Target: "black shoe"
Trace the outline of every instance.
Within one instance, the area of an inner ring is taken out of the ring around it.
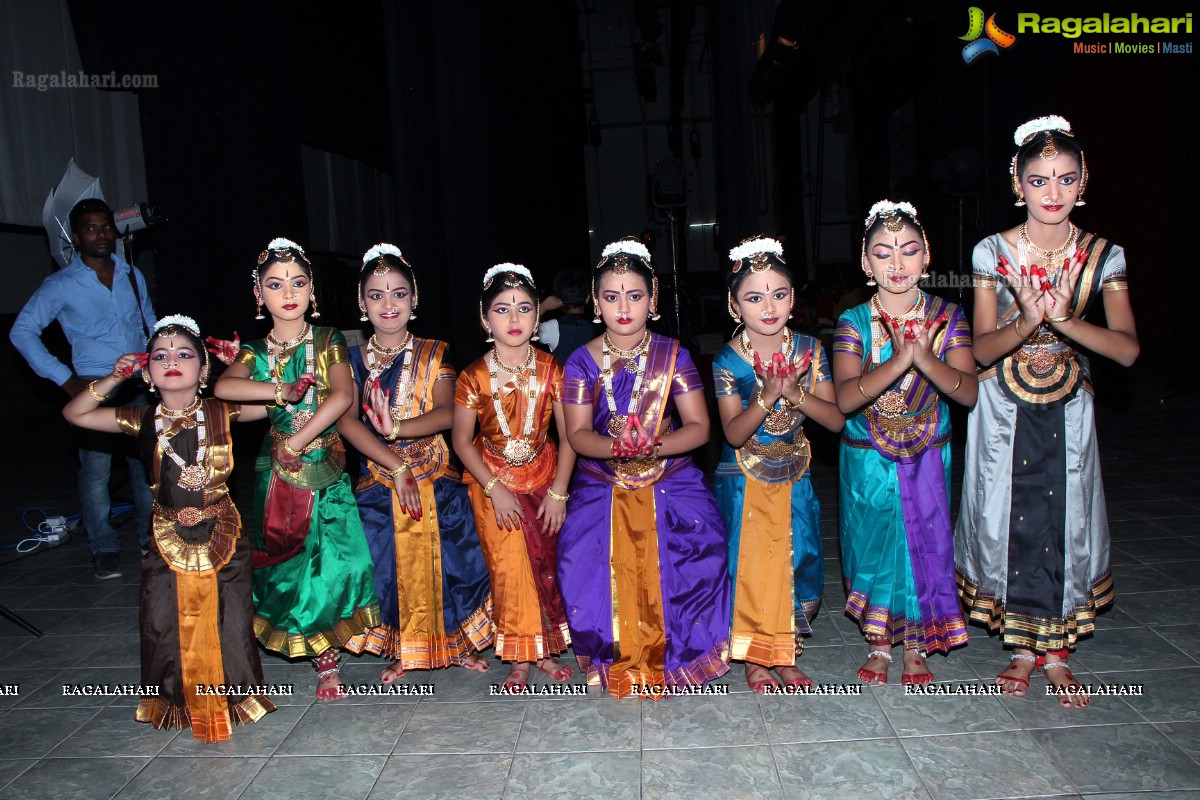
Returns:
[[[94,573],[97,580],[107,580],[121,577],[122,575],[118,567],[119,561],[118,553],[108,552],[102,552],[97,554],[93,557]]]

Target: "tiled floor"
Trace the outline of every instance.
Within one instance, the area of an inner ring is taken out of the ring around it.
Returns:
[[[1142,684],[1143,697],[1099,697],[1085,710],[1064,710],[1042,693],[1045,678],[1035,677],[1029,698],[905,696],[898,685],[867,689],[860,696],[760,697],[748,692],[738,665],[727,679],[729,696],[673,698],[656,703],[596,697],[517,699],[489,697],[488,688],[504,671],[497,663],[489,676],[456,669],[409,677],[411,683],[434,683],[434,696],[362,697],[330,705],[311,702],[311,668],[264,656],[268,681],[295,684],[298,692],[257,725],[237,729],[231,742],[209,745],[133,722],[133,699],[64,696],[63,684],[124,684],[138,681],[137,588],[133,569],[123,581],[95,582],[82,541],[0,566],[0,601],[46,631],[39,640],[0,619],[0,684],[19,686],[19,696],[0,695],[0,798],[202,797],[207,798],[450,798],[526,797],[655,798],[1016,798],[1020,797],[1200,798],[1200,633],[1189,613],[1200,597],[1200,435],[1176,423],[1198,410],[1195,397],[1160,406],[1149,387],[1133,393],[1147,399],[1126,410],[1100,409],[1099,422],[1112,528],[1118,607],[1100,619],[1098,636],[1082,643],[1072,663],[1085,682]],[[836,472],[825,463],[815,470],[829,558],[827,596],[801,664],[819,683],[850,684],[865,650],[853,625],[842,616],[836,533]],[[932,662],[940,681],[985,685],[1005,662],[998,644],[974,628],[970,646]],[[352,683],[374,683],[382,664],[378,659],[349,657],[345,674]],[[27,496],[9,486],[4,508],[19,509]],[[70,505],[70,486],[58,498]]]

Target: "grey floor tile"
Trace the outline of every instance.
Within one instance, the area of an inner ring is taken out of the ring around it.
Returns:
[[[1184,587],[1171,577],[1158,569],[1156,565],[1125,565],[1113,568],[1113,579],[1118,592],[1118,601],[1123,609],[1133,593],[1165,591]]]
[[[1028,732],[1006,732],[912,738],[901,740],[930,794],[937,800],[972,800],[976,798],[1052,795],[1075,791],[1053,761],[1041,751]]]
[[[1096,616],[1095,625],[1097,632],[1101,632],[1115,629],[1137,627],[1145,627],[1140,623],[1120,608],[1111,607]],[[1121,601],[1120,595],[1117,601],[1119,605]]]
[[[96,709],[36,709],[24,710],[15,707],[0,714],[0,752],[7,758],[41,758],[83,725],[96,713]]]
[[[513,760],[512,755],[437,755],[395,755],[389,758],[370,795],[370,800],[460,800],[465,797],[486,800],[503,797],[505,783]]]
[[[57,670],[50,670],[21,668],[0,670],[0,710],[12,707],[29,698],[35,692],[52,681],[61,673]]]
[[[843,800],[854,797],[870,797],[882,800],[927,800],[930,796],[905,750],[899,742],[884,740],[815,743],[800,745],[778,745],[773,748],[777,767],[781,778],[784,796],[790,798],[804,797],[810,800]]]
[[[80,667],[56,672],[54,679],[22,698],[17,708],[23,709],[46,708],[102,708],[111,705],[119,698],[136,705],[137,697],[118,698],[104,692],[124,690],[128,687],[136,687],[140,679],[140,669],[132,667],[112,669],[87,669]]]
[[[1159,539],[1150,539],[1133,542],[1123,542],[1120,548],[1142,563],[1151,564],[1200,559],[1200,542],[1177,537],[1170,537]]]
[[[1151,725],[1120,725],[1036,731],[1030,733],[1081,792],[1162,790],[1169,789],[1200,789],[1200,766]],[[1088,759],[1079,759],[1079,753],[1089,753]]]
[[[0,762],[0,790],[2,790],[11,782],[28,769],[39,762],[35,759],[2,759]]]
[[[22,667],[57,668],[62,669],[82,662],[85,657],[96,650],[103,642],[104,637],[82,636],[45,636],[28,642],[15,653]]]
[[[796,664],[815,682],[821,684],[836,684],[857,682],[855,677],[856,665],[854,659],[858,657],[860,648],[865,653],[865,648],[842,644],[806,647]],[[736,663],[731,666],[731,673],[739,684],[745,687],[744,665]]]
[[[1154,526],[1162,529],[1171,534],[1182,536],[1195,536],[1200,535],[1200,516],[1194,515],[1181,515],[1175,517],[1156,519],[1151,522]],[[1200,487],[1193,483],[1190,491],[1193,497],[1200,493]]]
[[[300,796],[308,800],[366,800],[386,762],[387,756],[339,756],[278,757],[270,759],[238,800],[294,800]]]
[[[203,758],[156,758],[144,767],[116,796],[122,800],[143,800],[147,798],[182,798],[201,800],[235,800],[240,797],[255,776],[266,763],[266,759],[252,758],[228,759],[220,763],[220,769],[214,769],[214,761]]]
[[[1141,684],[1143,696],[1123,698],[1149,722],[1181,722],[1200,721],[1200,705],[1197,701],[1196,685],[1200,678],[1200,670],[1193,669],[1183,670],[1168,670],[1144,671],[1104,676],[1104,678]]]
[[[774,745],[796,743],[890,737],[897,735],[882,710],[872,689],[864,688],[861,695],[839,696],[831,695],[815,696],[758,696],[758,703],[762,710],[770,743]]]
[[[598,798],[617,800],[637,800],[641,795],[641,756],[635,752],[595,752],[591,753],[556,753],[518,754],[514,757],[503,797],[521,800],[528,798],[579,798],[583,800]]]
[[[118,586],[111,592],[98,599],[94,605],[95,608],[106,608],[119,609],[136,614],[140,599],[141,588],[136,580],[132,583],[124,583]]]
[[[362,706],[336,703],[317,703],[311,706],[276,751],[276,756],[313,755],[389,755],[414,708],[410,705],[381,704],[366,718]],[[364,719],[369,719],[369,724],[364,724]]]
[[[775,800],[782,797],[780,780],[771,749],[763,746],[709,748],[699,751],[667,750],[644,753],[642,765],[642,797],[646,800],[689,800],[739,798],[771,798]]]
[[[315,702],[316,674],[309,663],[305,661],[292,663],[263,652],[261,657],[265,684],[291,687],[291,695],[272,696],[272,701],[278,706],[309,706]]]
[[[458,667],[426,671],[414,671],[407,674],[404,680],[410,683],[428,684],[434,686],[434,694],[427,699],[431,702],[477,702],[482,701],[511,702],[512,698],[507,696],[491,696],[489,687],[501,684],[508,670],[498,662],[492,661],[488,671],[483,673]],[[568,663],[576,667],[573,658]]]
[[[1197,667],[1197,662],[1151,630],[1144,628],[1124,629],[1104,637],[1084,640],[1071,656],[1071,664],[1076,669],[1093,673],[1102,672],[1127,671],[1141,667],[1160,669]]]
[[[215,743],[208,743],[195,739],[187,729],[175,737],[159,755],[163,757],[207,757],[216,758],[262,756],[271,756],[305,713],[306,709],[300,706],[279,706],[275,711],[268,714],[258,722],[241,725],[234,725],[231,740]]]
[[[736,695],[725,697],[713,696],[669,697],[657,702],[645,700],[642,712],[642,748],[647,749],[714,747],[734,742],[747,745],[768,743],[766,728],[760,708],[751,698]]]
[[[1117,601],[1123,611],[1141,623],[1147,625],[1173,625],[1183,620],[1182,611],[1190,606],[1192,594],[1187,588],[1181,588],[1176,590],[1139,592],[1119,595]]]
[[[517,753],[543,753],[554,752],[639,750],[641,746],[642,702],[630,699],[614,702],[598,702],[568,698],[546,698],[527,703],[525,716],[516,746]]]
[[[1101,793],[1090,793],[1083,796],[1083,800],[1200,800],[1200,791],[1180,790],[1182,791],[1144,792],[1129,793],[1123,792],[1111,793],[1107,792]]]
[[[346,704],[415,703],[423,696],[419,692],[423,691],[436,692],[436,685],[428,680],[428,675],[422,672],[416,672],[386,686],[380,682],[380,675],[387,662],[344,665],[340,677],[356,693],[345,700]],[[392,694],[372,694],[383,691],[396,692]]]
[[[1155,726],[1161,731],[1175,744],[1197,762],[1200,762],[1200,722],[1159,724]]]
[[[75,613],[69,618],[55,625],[47,634],[54,636],[71,636],[82,635],[117,636],[123,634],[137,633],[137,613],[134,609],[128,612],[99,608],[92,608]]]
[[[395,753],[513,753],[521,728],[528,701],[502,703],[462,703],[446,704],[421,702],[416,708],[395,745]]]
[[[1170,563],[1156,564],[1155,568],[1178,583],[1191,588],[1200,587],[1200,561],[1176,561]]]
[[[1014,730],[1019,728],[1018,722],[996,697],[984,696],[947,696],[906,694],[901,685],[889,685],[878,689],[876,696],[892,726],[901,737]]]
[[[50,752],[48,758],[78,758],[119,756],[128,757],[153,757],[165,749],[179,731],[173,730],[157,730],[150,724],[136,722],[132,708],[107,708],[100,711]]]
[[[44,760],[38,762],[10,783],[0,794],[2,800],[93,800],[112,797],[124,786],[148,763],[148,759],[130,758],[73,758]]]
[[[135,633],[104,637],[102,642],[80,663],[85,664],[90,668],[121,667],[140,667],[140,634]]]

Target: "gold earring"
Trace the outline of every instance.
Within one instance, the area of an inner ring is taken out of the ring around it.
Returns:
[[[727,292],[727,311],[731,317],[735,322],[740,324],[742,321],[740,314],[732,307],[732,296],[731,292]]]
[[[1024,198],[1023,194],[1018,194],[1018,198],[1014,204],[1015,207],[1022,207],[1026,206],[1026,202]]]
[[[877,285],[876,281],[874,280],[873,276],[866,272],[867,276],[866,286],[873,287]]]
[[[259,320],[266,319],[262,312],[262,301],[260,296],[256,294],[256,314],[254,319]]]
[[[314,292],[311,296],[312,315],[311,313],[313,319],[318,319],[321,315],[318,309],[317,303],[317,299]]]
[[[602,321],[601,317],[597,298],[593,295],[592,299],[594,310],[594,316],[592,322],[594,324],[600,324]]]

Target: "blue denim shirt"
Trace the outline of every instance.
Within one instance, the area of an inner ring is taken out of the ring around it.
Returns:
[[[72,376],[72,370],[52,355],[41,341],[41,332],[54,320],[58,320],[71,345],[74,374],[81,376],[101,376],[109,373],[117,359],[125,353],[138,352],[146,345],[142,319],[152,330],[156,320],[142,274],[114,253],[112,257],[115,264],[112,291],[106,288],[92,269],[85,265],[77,253],[65,268],[47,277],[22,309],[10,331],[10,340],[37,374],[60,385]],[[131,268],[137,282],[142,305],[139,310],[129,279]]]

